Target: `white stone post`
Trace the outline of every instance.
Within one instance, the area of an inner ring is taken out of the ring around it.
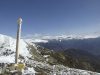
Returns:
[[[18,24],[17,34],[16,45],[16,52],[15,59],[15,63],[18,64],[19,52],[20,41],[21,33],[21,28],[22,22],[22,18],[19,18],[17,22]]]

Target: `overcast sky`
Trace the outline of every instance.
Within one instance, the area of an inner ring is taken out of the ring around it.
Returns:
[[[100,32],[100,0],[0,0],[0,34],[4,34],[14,36],[16,36],[17,25],[17,21],[18,17],[22,17],[23,21],[22,30],[22,35],[33,34],[37,33],[38,34],[48,34],[52,35],[69,34],[78,34],[85,33]]]

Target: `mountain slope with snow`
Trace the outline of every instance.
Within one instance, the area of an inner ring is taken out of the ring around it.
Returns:
[[[16,40],[14,38],[4,35],[0,34],[0,62],[5,63],[14,63],[15,59],[14,61],[15,57],[16,45]],[[30,56],[29,51],[27,49],[27,45],[21,38],[20,43],[20,49],[19,54],[25,57],[26,58],[28,56]],[[5,61],[2,60],[3,58],[4,60]]]
[[[40,73],[42,75],[57,75],[55,74],[59,75],[57,74],[62,75],[100,75],[99,73],[89,71],[76,69],[72,68],[68,68],[68,67],[57,63],[53,64],[49,64],[52,63],[51,61],[54,61],[55,63],[56,60],[48,54],[52,53],[56,53],[53,51],[51,51],[47,49],[45,49],[42,47],[29,42],[21,39],[20,44],[20,57],[23,57],[23,59],[25,63],[28,66],[26,67],[32,67],[30,68],[28,69],[27,74],[30,70],[31,72],[31,68],[36,71],[34,72],[36,73]],[[15,54],[16,44],[16,40],[14,38],[4,35],[0,34],[0,63],[14,63],[15,59]],[[25,75],[25,71],[24,74]],[[20,58],[19,59],[20,61]],[[49,61],[50,59],[50,62]]]

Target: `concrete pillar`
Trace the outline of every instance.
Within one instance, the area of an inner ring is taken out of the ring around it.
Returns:
[[[19,18],[17,22],[18,24],[17,36],[16,43],[16,52],[15,59],[15,63],[18,64],[19,52],[19,48],[20,44],[19,46],[20,43],[21,31],[22,19],[23,18]]]

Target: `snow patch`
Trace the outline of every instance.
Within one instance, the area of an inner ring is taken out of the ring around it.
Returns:
[[[15,59],[14,61],[16,49],[16,39],[13,38],[5,35],[0,34],[0,63],[14,63]],[[26,60],[28,56],[29,58],[31,55],[28,50],[27,45],[24,41],[24,40],[21,39],[20,42],[19,49],[19,53],[22,57],[23,55]]]

